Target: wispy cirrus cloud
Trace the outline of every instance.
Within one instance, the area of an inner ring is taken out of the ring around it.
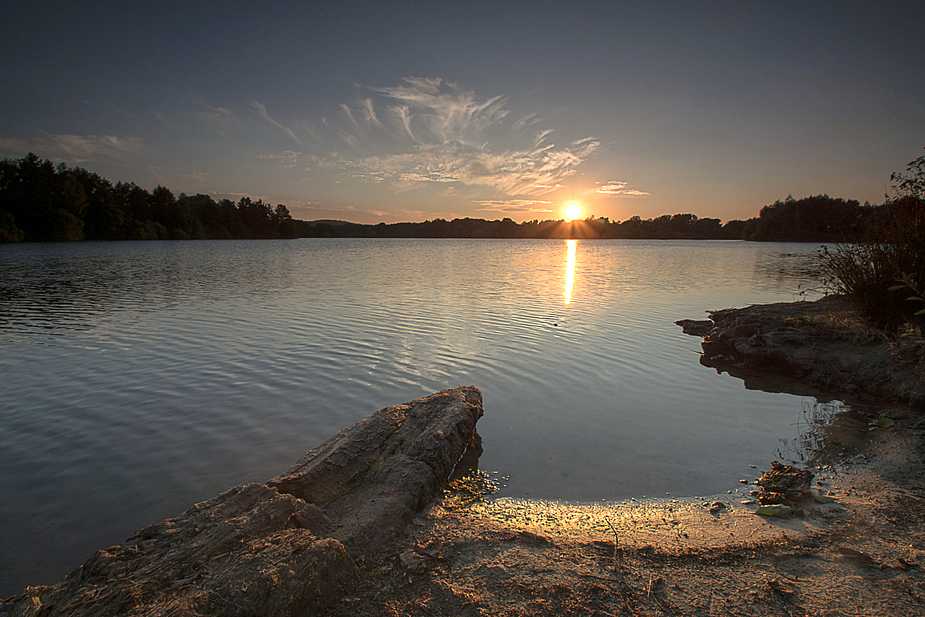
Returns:
[[[392,183],[399,189],[430,183],[452,183],[489,189],[510,197],[527,197],[543,195],[558,188],[601,144],[595,137],[587,137],[558,147],[552,142],[553,128],[536,128],[540,121],[533,113],[512,121],[505,96],[482,98],[442,79],[407,77],[397,86],[362,88],[371,95],[352,105],[341,104],[341,121],[324,120],[325,124],[349,150],[316,159],[313,167],[337,167],[361,180]]]
[[[640,190],[627,188],[628,183],[624,181],[611,181],[597,188],[596,192],[601,194],[612,195],[648,196],[650,193]]]
[[[193,114],[205,121],[207,125],[211,127],[221,135],[226,137],[243,132],[240,119],[235,111],[225,108],[213,106],[197,98],[196,101],[200,108]],[[162,122],[166,124],[170,122],[160,114],[159,115]]]
[[[302,153],[288,150],[281,153],[275,154],[258,154],[257,158],[262,160],[277,161],[283,162],[286,168],[290,168],[295,167],[302,156]]]
[[[483,211],[498,212],[511,214],[534,213],[549,213],[554,211],[550,208],[551,202],[542,200],[520,199],[511,199],[509,200],[484,200],[476,202],[479,206],[478,210]]]
[[[297,143],[302,144],[302,142],[293,130],[283,125],[270,116],[265,106],[261,103],[257,101],[252,101],[250,105],[262,118],[281,130]]]
[[[397,117],[405,134],[417,143],[455,143],[476,146],[481,146],[480,137],[491,127],[508,115],[508,111],[503,107],[504,97],[497,96],[484,100],[479,100],[474,93],[463,91],[455,84],[438,79],[407,77],[396,87],[370,88],[385,99],[385,109]],[[372,100],[366,99],[365,104],[371,108]]]
[[[124,160],[137,154],[143,147],[142,139],[135,137],[120,137],[109,135],[54,134],[37,130],[33,137],[28,139],[0,137],[0,152],[12,155],[21,155],[32,152],[46,158],[64,159],[75,164],[79,164],[94,160],[103,159]]]

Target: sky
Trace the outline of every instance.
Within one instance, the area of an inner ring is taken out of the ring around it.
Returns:
[[[774,200],[820,194],[881,204],[893,173],[925,153],[925,2],[709,2],[532,1],[400,2],[94,2],[53,0],[4,7],[0,30],[0,158],[19,158],[31,152],[54,162],[80,166],[111,180],[236,200],[243,196],[287,205],[295,218],[377,223],[464,217],[524,220],[561,219],[566,206],[577,202],[585,216],[605,216],[615,220],[683,213],[726,220],[750,218]]]

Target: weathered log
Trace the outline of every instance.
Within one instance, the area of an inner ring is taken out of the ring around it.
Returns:
[[[124,544],[100,551],[54,586],[32,587],[0,603],[0,614],[9,616],[207,615],[310,615],[322,610],[356,583],[356,561],[375,552],[402,530],[415,513],[438,493],[475,435],[475,424],[483,413],[481,394],[474,386],[446,390],[405,404],[383,408],[314,449],[288,471],[268,483],[237,486],[184,512],[181,516],[144,528]]]
[[[270,486],[319,506],[336,525],[330,534],[346,545],[351,552],[374,550],[410,521],[414,514],[435,496],[452,472],[475,434],[475,422],[482,414],[481,394],[475,387],[446,390],[405,404],[388,407],[346,429],[306,455],[289,470],[269,482]]]

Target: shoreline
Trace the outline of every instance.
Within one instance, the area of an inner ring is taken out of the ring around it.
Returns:
[[[804,517],[778,518],[755,515],[756,505],[740,505],[723,493],[700,500],[655,498],[597,505],[509,499],[490,500],[462,509],[448,507],[449,494],[418,516],[400,541],[381,560],[367,563],[363,591],[342,600],[329,614],[337,616],[594,614],[601,615],[719,615],[919,615],[925,608],[925,517],[925,430],[914,431],[880,430],[868,453],[830,467],[821,479],[836,501],[807,506]],[[729,506],[711,513],[712,500],[725,500]]]
[[[701,364],[743,380],[746,388],[837,398],[856,404],[905,404],[918,411],[925,411],[925,345],[917,344],[911,338],[891,340],[881,333],[863,325],[850,303],[841,296],[827,296],[818,300],[748,306],[744,308],[711,311],[708,320],[681,320],[676,322],[687,334],[703,337]]]
[[[814,489],[833,501],[804,504],[802,516],[783,518],[758,515],[752,477],[745,493],[685,498],[653,498],[596,504],[501,498],[458,507],[459,495],[449,492],[416,517],[403,538],[377,560],[367,563],[364,590],[341,601],[330,614],[337,616],[594,614],[599,615],[920,615],[925,609],[925,417],[918,408],[925,379],[905,350],[860,327],[850,307],[839,297],[821,301],[784,303],[713,312],[709,321],[678,323],[706,338],[702,363],[744,380],[745,387],[817,397],[821,401],[843,400],[860,409],[859,415],[840,412],[819,428],[828,447],[814,471]]]
[[[469,499],[465,491],[442,490],[469,443],[477,450],[476,420],[481,416],[481,394],[473,387],[453,389],[382,410],[331,438],[266,485],[244,485],[195,506],[181,516],[141,530],[129,543],[101,551],[56,585],[30,588],[0,603],[0,617],[84,614],[154,615],[170,610],[185,615],[225,614],[414,615],[534,615],[584,613],[603,615],[821,614],[916,615],[925,611],[925,420],[917,408],[923,362],[910,364],[908,352],[872,335],[863,340],[844,303],[823,300],[714,311],[711,322],[678,322],[705,337],[703,363],[743,379],[746,386],[834,398],[840,378],[850,403],[869,405],[887,399],[883,415],[862,416],[863,451],[814,469],[816,491],[835,501],[805,504],[803,515],[786,518],[758,516],[750,491],[692,498],[660,498],[583,504],[506,498]],[[828,441],[838,444],[844,427],[835,422],[819,427]],[[425,414],[398,440],[408,408]],[[410,470],[423,470],[427,479],[408,483]],[[375,473],[384,467],[394,473],[391,485]],[[446,409],[456,410],[449,426],[443,417]],[[894,365],[897,377],[880,378]],[[178,568],[178,556],[193,560]]]

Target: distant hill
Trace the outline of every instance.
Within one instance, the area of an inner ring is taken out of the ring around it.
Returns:
[[[333,226],[346,225],[350,225],[354,224],[347,221],[326,219],[317,219],[319,220],[307,221],[303,221],[309,225],[322,224],[328,224]]]

